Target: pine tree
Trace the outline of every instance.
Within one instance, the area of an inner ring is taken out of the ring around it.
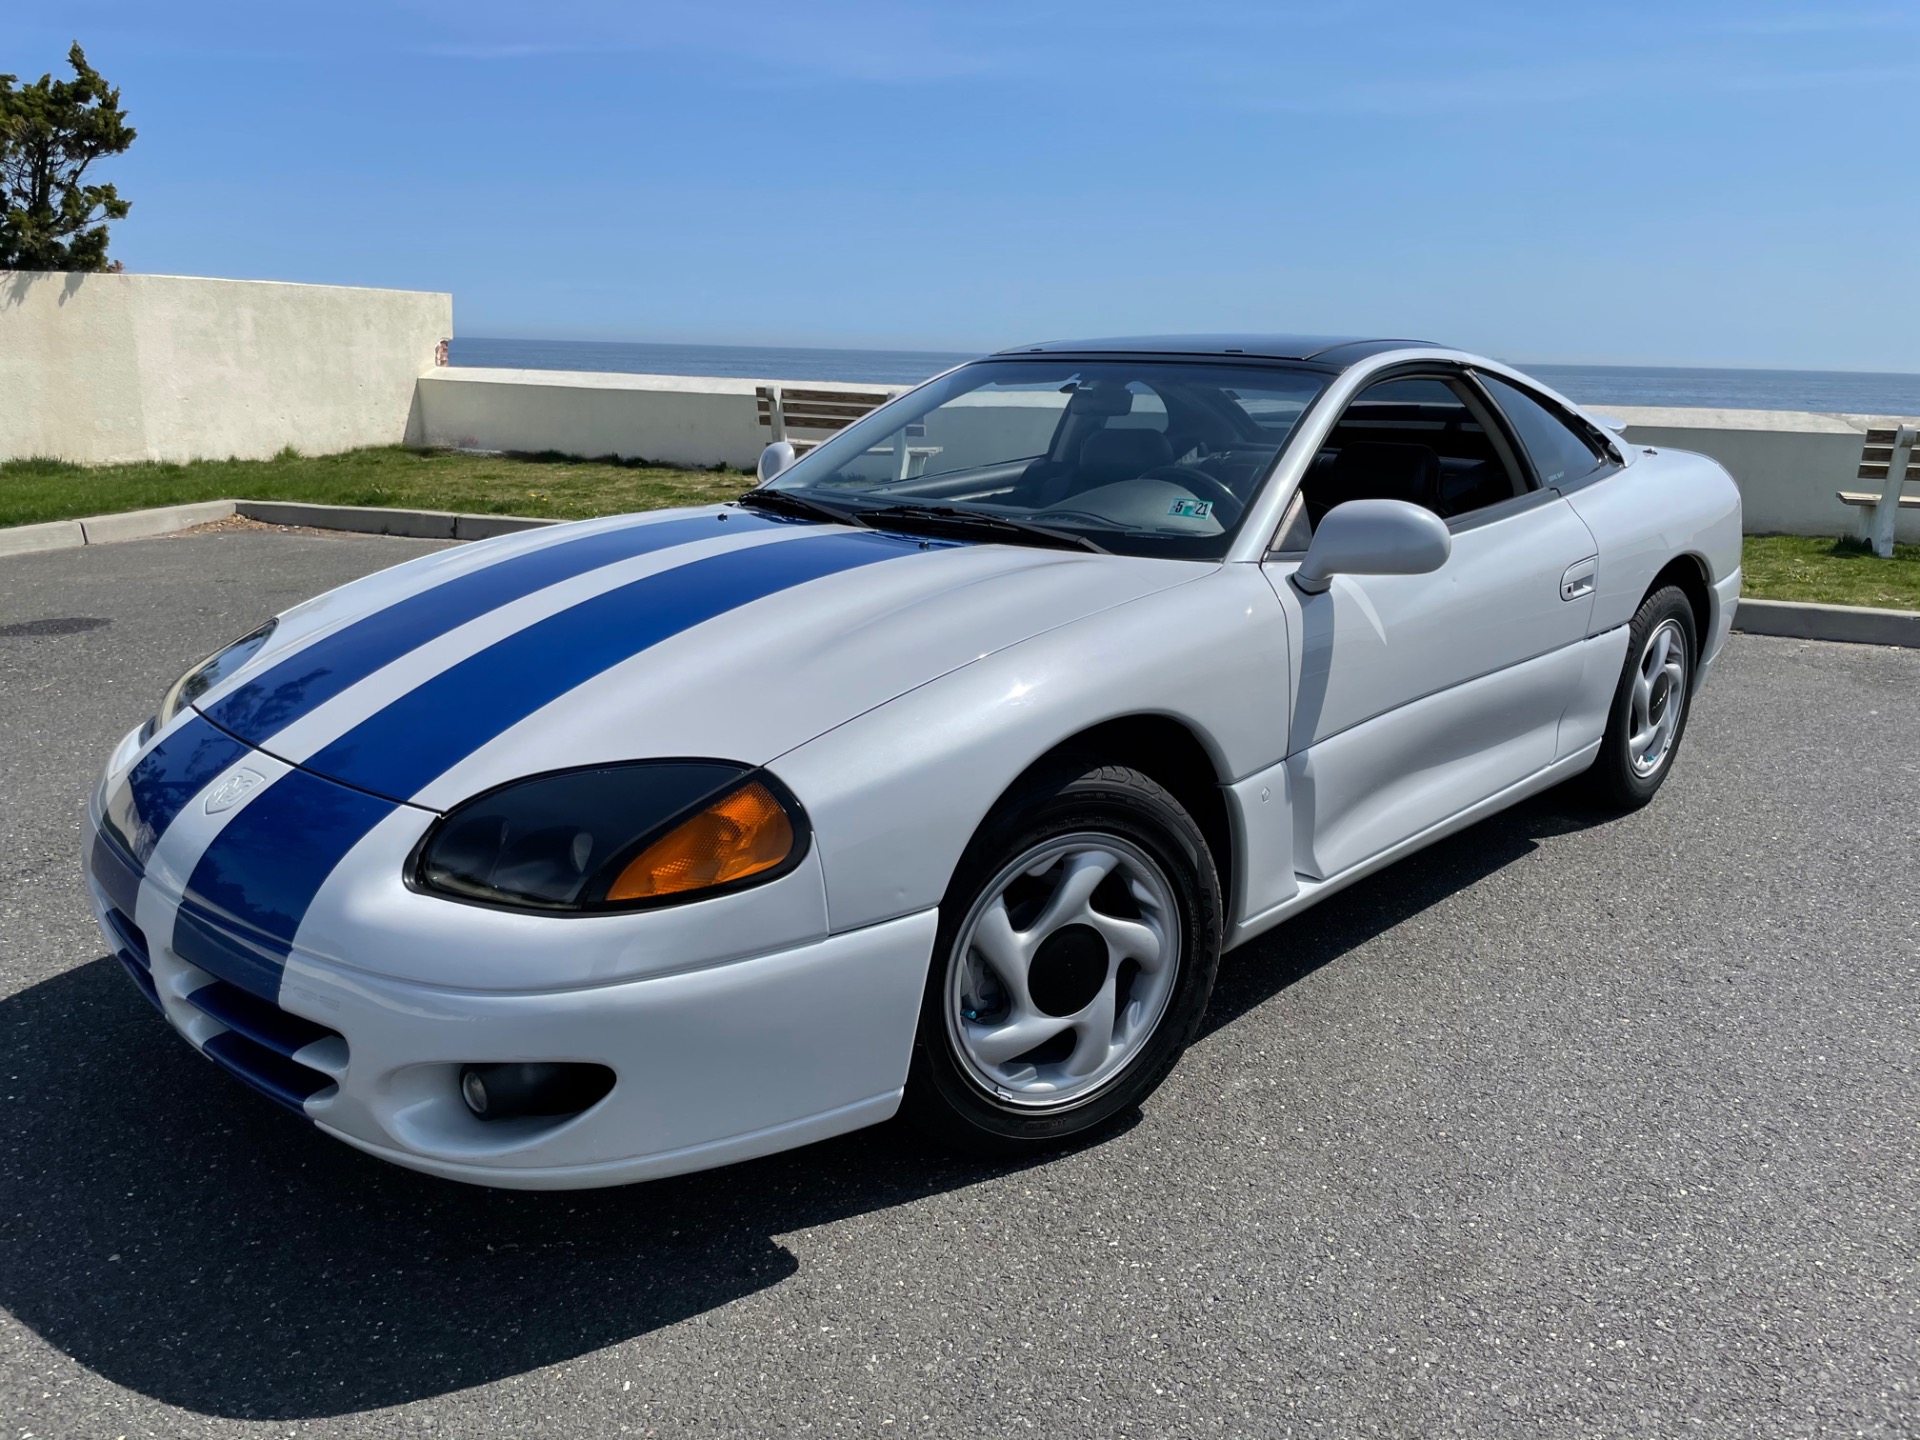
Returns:
[[[120,93],[90,67],[77,41],[67,56],[76,79],[56,82],[47,74],[34,84],[16,86],[16,76],[0,73],[0,270],[101,271],[111,268],[107,259],[108,221],[126,217],[130,202],[120,199],[113,185],[85,185],[82,176],[95,160],[127,151],[136,135],[119,106]]]

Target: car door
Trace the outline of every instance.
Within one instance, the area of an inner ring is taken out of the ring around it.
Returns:
[[[1559,493],[1538,484],[1532,467],[1474,379],[1463,370],[1430,366],[1381,381],[1361,392],[1334,425],[1295,499],[1301,515],[1265,568],[1300,637],[1288,764],[1298,872],[1327,879],[1531,777],[1555,761],[1557,724],[1579,682],[1592,595],[1593,537]],[[1406,576],[1337,576],[1325,594],[1307,596],[1285,580],[1302,554],[1303,527],[1340,501],[1370,496],[1409,499],[1440,512],[1452,535],[1452,556],[1436,573]]]

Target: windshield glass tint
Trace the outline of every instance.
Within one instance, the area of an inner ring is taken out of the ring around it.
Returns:
[[[951,507],[1081,534],[1114,553],[1219,559],[1303,412],[1329,381],[1327,374],[1303,368],[1155,361],[994,360],[965,366],[818,446],[772,483],[853,512],[897,505]]]

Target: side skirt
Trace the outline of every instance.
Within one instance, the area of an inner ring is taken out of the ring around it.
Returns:
[[[1478,803],[1322,881],[1296,875],[1299,887],[1295,896],[1238,924],[1224,948],[1232,949],[1326,897],[1382,869],[1409,854],[1572,777],[1589,768],[1597,756],[1601,741],[1596,741]]]

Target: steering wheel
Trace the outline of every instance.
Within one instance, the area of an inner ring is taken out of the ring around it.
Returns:
[[[1198,498],[1210,501],[1223,530],[1238,521],[1243,507],[1239,497],[1225,484],[1207,472],[1192,465],[1175,464],[1148,469],[1137,478],[1163,480],[1180,484],[1195,492]]]

